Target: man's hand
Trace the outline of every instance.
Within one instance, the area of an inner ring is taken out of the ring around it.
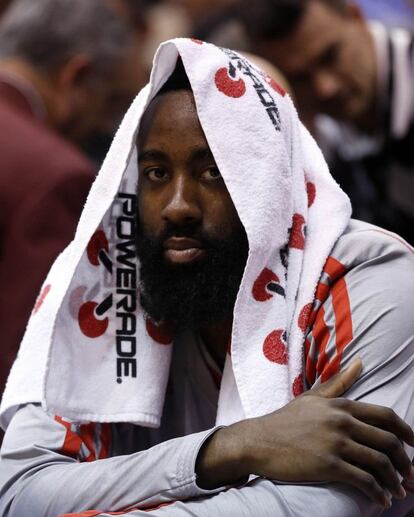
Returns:
[[[204,445],[197,459],[196,469],[199,487],[211,489],[245,479],[251,474],[287,482],[339,482],[349,484],[361,490],[373,500],[386,507],[390,505],[390,493],[398,499],[406,496],[397,473],[405,477],[413,477],[414,470],[401,442],[414,446],[414,434],[411,428],[389,408],[339,398],[357,379],[363,367],[359,358],[346,370],[338,374],[329,381],[305,393],[277,411],[259,418],[248,419],[217,431]]]

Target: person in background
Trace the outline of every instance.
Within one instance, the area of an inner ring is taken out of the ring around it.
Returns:
[[[73,237],[77,221],[96,172],[95,167],[80,150],[80,146],[103,120],[109,120],[112,116],[108,109],[108,102],[117,92],[131,49],[131,29],[127,22],[115,14],[113,8],[101,0],[15,0],[2,19],[0,26],[0,261],[0,282],[2,286],[0,297],[1,324],[0,329],[0,395],[3,390],[10,367],[16,355],[29,316],[44,278],[54,259]]]
[[[336,179],[351,197],[355,216],[401,234],[410,242],[414,242],[414,104],[412,100],[414,35],[406,29],[388,29],[378,23],[367,23],[356,3],[343,0],[258,0],[253,11],[245,1],[242,11],[242,19],[257,52],[275,64],[287,78],[293,89],[301,115],[320,142]]]

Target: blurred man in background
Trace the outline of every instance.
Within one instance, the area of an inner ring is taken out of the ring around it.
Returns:
[[[37,294],[44,278],[56,256],[72,238],[78,218],[95,174],[95,167],[80,150],[80,146],[103,125],[108,129],[120,116],[131,99],[134,81],[138,84],[141,78],[136,77],[137,49],[129,22],[121,17],[110,3],[102,0],[15,0],[2,19],[0,25],[0,248],[1,259],[0,276],[1,291],[0,298],[1,323],[0,328],[0,394],[3,388],[11,365],[14,359]],[[113,98],[121,99],[114,112]]]
[[[342,0],[258,0],[252,10],[247,3],[243,11],[244,23],[257,52],[277,65],[292,85],[302,116],[318,138],[330,163],[333,174],[352,199],[355,216],[397,232],[414,243],[414,108],[412,88],[414,78],[412,65],[413,35],[407,30],[400,29],[390,30],[379,24],[368,24],[355,3]]]

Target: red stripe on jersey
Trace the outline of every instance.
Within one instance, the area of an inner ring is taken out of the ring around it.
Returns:
[[[61,453],[72,458],[77,459],[82,445],[82,441],[80,437],[75,433],[71,429],[71,423],[64,421],[61,417],[57,416],[54,419],[66,428],[66,432],[64,442],[61,449]]]
[[[323,269],[323,273],[324,272],[330,276],[332,281],[334,281],[341,276],[345,274],[346,270],[345,266],[333,257],[329,256],[327,260]]]
[[[346,267],[336,259],[330,256],[327,260],[324,267],[323,272],[330,277],[329,285],[322,282],[318,283],[315,298],[323,304],[330,295],[331,297],[335,321],[335,337],[336,353],[333,358],[329,361],[326,351],[330,337],[330,333],[324,319],[325,313],[322,305],[317,312],[315,320],[312,330],[312,334],[315,340],[318,351],[318,357],[316,367],[317,374],[321,376],[321,381],[324,382],[335,374],[339,372],[343,351],[353,338],[353,333],[351,309],[346,282],[344,278],[346,271]],[[309,345],[305,344],[306,370],[307,379],[310,384],[314,383],[316,375],[313,370],[314,366],[314,362],[309,356]]]
[[[351,341],[353,337],[353,331],[351,309],[349,297],[346,282],[344,278],[340,278],[333,287],[331,291],[332,301],[335,317],[336,347],[336,354],[335,356],[322,374],[322,383],[340,371],[340,364],[344,350]]]
[[[86,446],[89,451],[89,455],[83,460],[87,462],[94,461],[97,457],[94,441],[96,431],[96,427],[94,423],[91,423],[80,426],[80,435],[83,442]]]
[[[353,331],[351,309],[349,297],[346,282],[344,278],[340,278],[332,289],[331,293],[336,323],[335,322],[336,332],[336,346],[338,354],[342,354],[344,349],[353,338]]]
[[[84,424],[76,427],[76,431],[72,430],[73,424],[64,420],[60,417],[56,415],[55,420],[61,424],[66,428],[66,434],[60,453],[78,460],[88,462],[106,458],[108,457],[111,440],[111,424],[102,424],[98,425],[94,423]],[[100,430],[99,436],[96,436],[98,429]],[[85,449],[89,452],[85,457]],[[97,451],[95,444],[99,447]],[[86,447],[82,448],[83,444]]]
[[[322,282],[319,282],[317,286],[315,297],[316,299],[322,303],[324,303],[328,297],[330,288],[329,285],[326,284]]]
[[[318,374],[322,372],[328,360],[326,353],[326,347],[329,341],[330,337],[330,333],[328,328],[326,325],[324,317],[325,316],[325,312],[323,307],[321,307],[318,312],[316,318],[314,326],[312,330],[312,334],[318,347],[319,355],[316,367]]]

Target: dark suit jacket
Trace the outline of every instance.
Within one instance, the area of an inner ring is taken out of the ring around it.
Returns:
[[[55,258],[72,239],[81,211],[95,174],[94,166],[73,146],[35,117],[27,101],[19,91],[0,79],[0,396],[3,390],[10,368],[16,356],[30,314],[43,281]]]

